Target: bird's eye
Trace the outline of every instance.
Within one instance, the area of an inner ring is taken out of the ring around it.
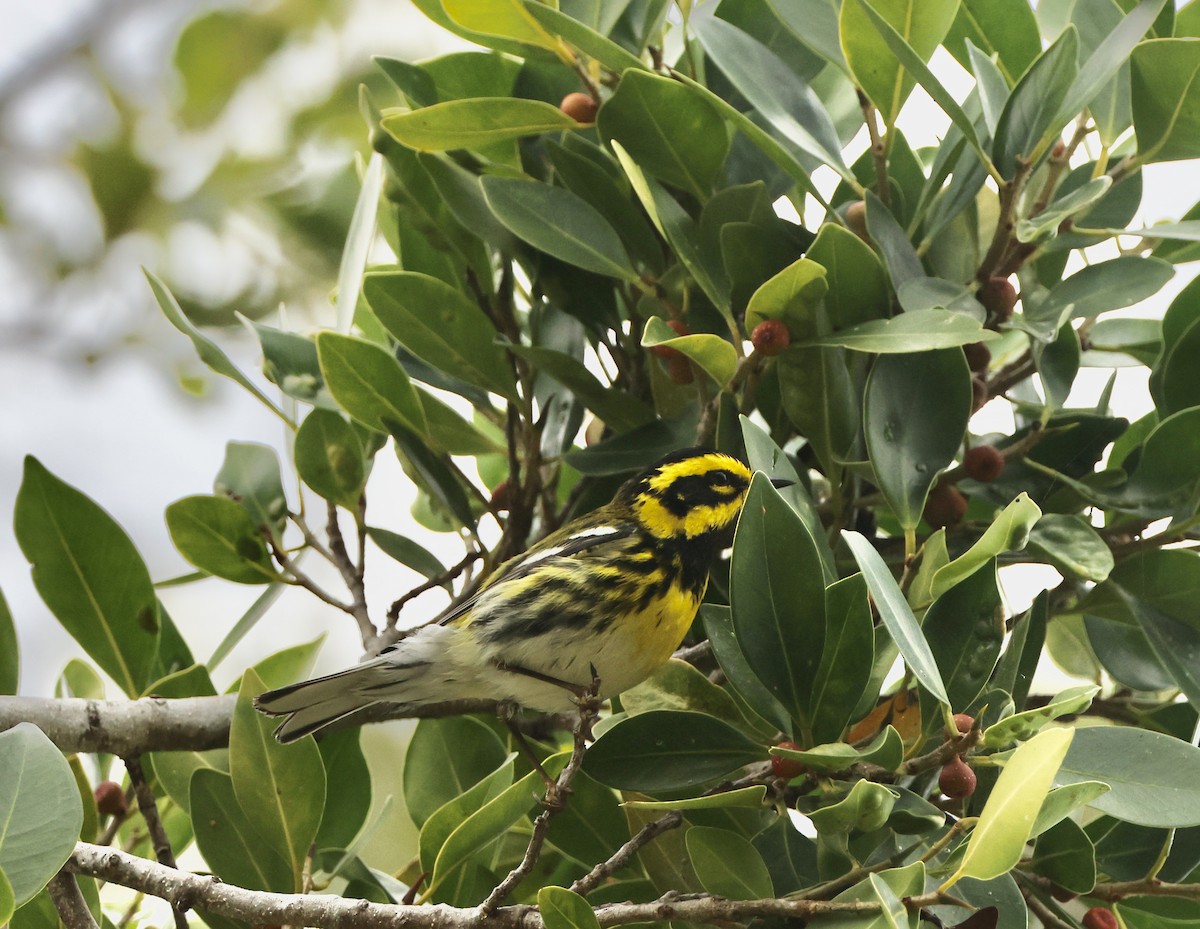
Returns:
[[[716,470],[710,473],[710,480],[713,485],[732,485],[733,481],[732,475],[726,470]]]

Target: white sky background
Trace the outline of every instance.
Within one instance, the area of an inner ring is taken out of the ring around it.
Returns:
[[[284,447],[279,423],[236,385],[213,375],[209,395],[200,401],[177,388],[177,368],[195,369],[191,345],[163,321],[154,331],[152,350],[128,352],[88,368],[63,355],[52,341],[0,345],[0,519],[9,526],[24,455],[34,454],[55,473],[101,503],[131,535],[158,580],[190,571],[171,544],[161,515],[166,504],[188,494],[209,492],[229,440],[264,442]],[[118,0],[56,0],[34,4],[16,0],[0,0],[0,92],[27,60],[99,8],[120,9],[96,54],[132,81],[170,81],[164,47],[177,24],[202,5],[188,0],[167,4]],[[362,0],[346,38],[322,41],[280,66],[274,80],[235,106],[223,122],[227,138],[246,151],[278,146],[282,128],[263,116],[263,107],[283,85],[291,93],[318,92],[342,62],[382,54],[420,60],[460,46],[404,3]],[[214,275],[239,258],[213,242],[192,235],[164,254],[148,242],[134,241],[116,251],[105,273],[91,280],[69,325],[80,333],[94,333],[128,314],[153,312],[138,266],[143,264]],[[48,695],[65,661],[83,653],[46,610],[31,585],[28,566],[7,527],[0,534],[0,582],[17,622],[21,649],[23,694]],[[353,621],[302,591],[289,591],[214,676],[220,688],[235,670],[281,647],[328,633],[318,666],[325,671],[352,663],[360,652]],[[17,259],[22,223],[99,222],[80,202],[77,180],[49,171],[27,190],[2,189],[14,228],[0,231],[0,287],[0,315],[36,312],[39,291]],[[103,131],[104,103],[89,100],[71,67],[50,69],[0,112],[0,122],[17,125],[46,152],[73,135]],[[203,661],[261,590],[214,580],[161,592],[198,659]],[[1194,164],[1154,165],[1144,171],[1145,197],[1137,224],[1176,219],[1200,194]],[[412,526],[393,455],[379,454],[370,503],[371,522],[408,534]],[[901,115],[900,126],[914,147],[934,143],[950,123],[918,87]],[[375,616],[415,580],[381,555],[368,566],[368,591]],[[1122,370],[1113,399],[1114,412],[1134,420],[1150,407],[1143,368]],[[1009,607],[1023,610],[1037,591],[1058,581],[1052,569],[1005,569]],[[245,371],[259,371],[257,347],[237,332],[213,333]],[[957,98],[965,96],[971,79],[941,50],[932,64]],[[1005,402],[996,401],[973,420],[974,432],[1012,429]],[[1071,402],[1086,406],[1109,376],[1106,369],[1083,372]],[[1143,309],[1157,316],[1194,272],[1185,264],[1173,282]],[[412,623],[426,618],[444,605],[441,593],[419,599],[405,615]],[[454,561],[462,551],[456,538],[413,533]],[[173,179],[187,185],[186,166]]]

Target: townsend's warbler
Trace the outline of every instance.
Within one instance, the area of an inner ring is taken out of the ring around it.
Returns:
[[[375,658],[348,670],[263,693],[256,703],[266,714],[287,716],[275,733],[279,741],[290,742],[374,704],[424,705],[462,699],[489,699],[555,713],[572,709],[575,697],[598,675],[602,699],[638,684],[671,656],[690,627],[706,589],[711,563],[729,545],[752,478],[749,468],[734,457],[699,449],[676,451],[622,486],[611,503],[571,522],[516,557],[501,565],[474,596],[435,622],[420,628]]]

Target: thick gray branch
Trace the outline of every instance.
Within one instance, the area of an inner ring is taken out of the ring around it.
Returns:
[[[75,875],[65,868],[50,880],[47,889],[54,905],[66,929],[98,929],[97,923],[91,913],[79,887]]]
[[[246,890],[210,877],[183,872],[109,848],[79,842],[66,867],[170,901],[181,908],[196,908],[254,924],[307,926],[327,929],[478,929],[485,924],[490,929],[546,929],[537,908],[527,905],[503,907],[484,918],[478,908],[458,908],[445,905],[386,905],[328,895],[281,894]],[[594,910],[601,927],[669,920],[703,923],[734,922],[769,916],[809,919],[824,914],[871,913],[879,911],[878,904],[784,899],[730,900],[703,895],[665,898],[649,903],[623,903],[602,905]],[[942,902],[936,893],[906,900],[911,908]]]
[[[227,746],[235,695],[173,699],[152,697],[123,701],[102,701],[0,696],[0,732],[25,721],[35,724],[64,752],[108,752],[127,757],[153,751],[180,750],[198,751]],[[380,704],[339,722],[329,730],[397,718],[434,718],[478,712],[495,712],[496,703],[484,700],[461,700],[415,708]]]

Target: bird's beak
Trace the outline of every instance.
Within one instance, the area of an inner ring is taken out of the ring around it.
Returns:
[[[790,479],[778,478],[773,478],[769,480],[776,489],[782,489],[793,485],[797,482]]]

